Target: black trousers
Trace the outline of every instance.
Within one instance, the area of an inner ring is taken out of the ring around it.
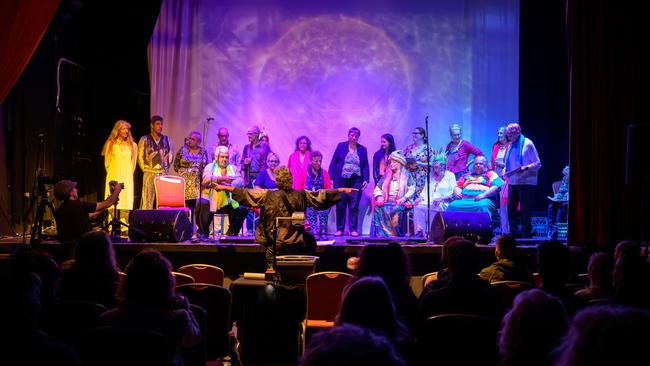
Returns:
[[[359,175],[354,175],[349,178],[341,178],[341,181],[334,182],[334,188],[344,187],[360,189],[349,194],[340,193],[341,198],[336,205],[336,223],[338,231],[345,231],[346,215],[346,211],[348,211],[348,226],[350,232],[357,231],[358,222],[359,202],[362,194],[361,189],[362,179]]]
[[[219,211],[228,214],[229,222],[229,226],[226,235],[231,236],[236,236],[240,232],[245,218],[248,211],[245,207],[241,206],[234,208],[230,205],[221,208]],[[198,201],[195,211],[195,215],[197,219],[198,233],[201,235],[208,235],[210,231],[210,225],[214,214],[210,210],[210,206],[209,201],[201,198]]]
[[[508,214],[508,218],[510,229],[510,233],[515,236],[530,236],[532,232],[532,226],[530,218],[530,206],[532,203],[534,191],[537,186],[529,185],[508,185],[508,199],[507,204]],[[517,224],[517,218],[519,217],[521,224],[521,232],[519,232]]]

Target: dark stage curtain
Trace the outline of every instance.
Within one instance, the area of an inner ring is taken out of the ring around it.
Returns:
[[[641,168],[643,159],[646,171],[649,165],[645,156],[626,157],[628,124],[648,123],[648,65],[640,55],[647,44],[645,12],[633,1],[613,2],[609,1],[567,0],[566,15],[570,64],[570,119],[571,123],[570,150],[571,178],[569,220],[569,243],[610,250],[620,240],[626,238],[638,240],[648,238],[643,225],[648,223],[647,182],[626,182],[626,166]]]
[[[2,0],[0,4],[0,13],[2,18],[0,25],[0,102],[2,102],[18,79],[37,47],[59,5],[60,0]]]

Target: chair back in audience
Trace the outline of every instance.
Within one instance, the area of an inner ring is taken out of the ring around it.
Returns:
[[[89,329],[99,326],[99,319],[101,315],[108,310],[105,306],[94,302],[74,300],[61,300],[55,307],[49,323],[46,330],[49,335],[54,338],[70,344],[74,347],[78,346],[82,333]]]
[[[193,276],[184,273],[176,272],[172,272],[173,278],[174,276],[176,286],[177,286],[185,284],[195,283],[196,282]]]
[[[491,283],[500,299],[502,300],[503,305],[508,308],[512,307],[513,301],[517,294],[535,287],[532,283],[521,281],[516,281],[509,280],[505,281],[496,281]]]
[[[206,340],[205,336],[207,327],[207,312],[201,307],[190,303],[190,309],[199,326],[202,336],[200,342],[190,347],[185,348],[181,348],[181,353],[183,360],[183,366],[206,366],[207,359],[206,356]]]
[[[190,265],[185,265],[179,268],[178,272],[192,276],[194,278],[194,282],[201,283],[205,283],[212,284],[218,286],[223,286],[224,278],[224,271],[220,268],[216,266],[205,264],[188,264]]]
[[[202,307],[206,312],[207,318],[205,336],[207,360],[212,360],[229,355],[231,350],[229,339],[229,333],[231,328],[230,319],[231,294],[229,290],[222,287],[203,283],[194,283],[190,284],[177,285],[176,288],[177,293],[184,295],[191,304]]]
[[[116,365],[125,366],[147,365],[152,366],[167,366],[169,362],[168,346],[167,341],[163,335],[152,331],[137,329],[131,329],[119,327],[106,326],[88,330],[82,335],[79,352],[83,366],[112,366]]]
[[[430,359],[432,364],[447,365],[496,365],[498,358],[497,340],[498,324],[492,319],[481,316],[469,314],[444,314],[430,317],[423,324],[422,333],[417,342],[420,359]]]
[[[344,289],[349,283],[353,276],[347,273],[341,272],[320,272],[309,275],[306,279],[306,318],[302,321],[300,337],[301,350],[304,354],[308,335],[311,330],[316,330],[333,326],[336,318],[339,312],[342,295]]]
[[[432,281],[437,280],[438,272],[436,271],[432,272],[430,272],[423,275],[422,278],[422,288],[426,287],[427,284]]]

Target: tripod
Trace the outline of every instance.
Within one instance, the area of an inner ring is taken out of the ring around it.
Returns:
[[[32,226],[31,233],[30,244],[39,244],[43,238],[42,228],[43,230],[44,217],[45,211],[49,208],[51,214],[54,215],[54,209],[53,204],[49,201],[47,193],[44,186],[42,188],[39,182],[38,194],[31,200],[27,213],[23,220],[24,223],[29,214],[33,209],[38,200],[38,206]]]

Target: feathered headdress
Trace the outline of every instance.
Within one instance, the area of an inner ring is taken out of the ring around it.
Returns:
[[[446,164],[447,160],[447,157],[445,149],[441,147],[440,149],[436,150],[433,151],[432,160],[434,162],[438,161],[439,162],[443,162],[441,163]]]

